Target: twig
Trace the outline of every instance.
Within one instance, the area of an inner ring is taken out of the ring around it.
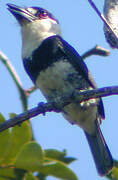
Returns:
[[[37,88],[38,87],[34,86],[30,88],[26,90],[25,89],[26,96],[28,96],[36,90]]]
[[[3,61],[3,63],[11,75],[11,76],[13,79],[20,94],[22,105],[24,111],[26,111],[28,107],[28,104],[26,95],[24,90],[22,86],[22,84],[19,77],[10,61],[6,55],[2,52],[0,50],[0,59],[2,63]]]
[[[110,55],[110,51],[97,45],[96,46],[83,54],[82,57],[84,59],[88,58],[90,56],[94,55],[105,56],[109,56]]]
[[[100,13],[100,12],[92,0],[88,0],[93,9],[94,9],[103,22],[111,31],[118,40],[118,37],[111,26],[110,25],[106,19],[103,14]]]
[[[13,118],[6,121],[0,125],[0,132],[1,132],[9,128],[20,124],[24,121],[29,119],[30,118],[34,117],[40,114],[44,114],[51,111],[60,112],[63,107],[74,101],[74,102],[78,102],[87,101],[85,100],[96,98],[109,96],[114,95],[118,95],[118,86],[110,86],[112,87],[107,87],[91,90],[89,90],[81,92],[75,91],[70,94],[60,98],[61,99],[56,102],[46,103],[42,105],[43,104],[40,104],[36,107],[32,109]]]

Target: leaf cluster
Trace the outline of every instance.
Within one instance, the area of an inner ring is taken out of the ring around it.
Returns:
[[[61,152],[57,150],[53,149],[49,149],[43,150],[40,144],[39,145],[36,141],[32,140],[32,132],[31,127],[28,121],[19,126],[16,126],[1,133],[0,134],[0,180],[46,180],[47,175],[48,176],[54,176],[61,179],[66,180],[76,180],[78,179],[74,172],[68,167],[68,165],[77,159],[71,157],[67,157],[66,152],[65,150]],[[4,123],[5,119],[1,113],[0,116],[0,123]],[[9,117],[13,117],[16,115],[12,113]]]

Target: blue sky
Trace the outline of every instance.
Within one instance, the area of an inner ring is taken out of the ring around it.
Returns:
[[[109,86],[118,84],[118,50],[112,50],[106,42],[104,37],[103,28],[103,24],[92,8],[90,6],[87,0],[66,0],[62,1],[48,0],[41,0],[37,1],[29,0],[24,1],[22,0],[0,0],[0,20],[1,24],[0,29],[0,50],[4,52],[9,58],[16,69],[21,79],[24,88],[28,88],[32,86],[32,83],[25,72],[22,64],[21,55],[21,42],[20,29],[14,17],[10,14],[6,8],[6,3],[11,3],[16,4],[22,6],[38,6],[43,7],[47,9],[53,13],[57,18],[61,24],[63,37],[67,41],[81,54],[98,44],[105,48],[110,49],[111,55],[105,58],[103,57],[94,56],[87,59],[86,62],[96,81],[99,87]],[[55,148],[59,150],[67,149],[68,155],[76,157],[78,160],[71,165],[70,166],[75,172],[78,176],[80,180],[98,180],[102,179],[98,175],[96,171],[92,157],[87,142],[81,129],[77,126],[73,126],[66,121],[60,114],[52,113],[47,113],[45,117],[43,116],[39,116],[33,119],[32,122],[34,132],[36,139],[41,145],[44,148]],[[118,97],[115,96],[103,98],[105,110],[106,118],[103,122],[101,127],[106,140],[109,147],[112,153],[114,158],[118,159],[118,145],[117,141],[118,137],[118,130],[117,126],[118,122],[117,116],[118,108]],[[10,112],[20,113],[22,110],[20,101],[18,93],[16,88],[9,74],[2,63],[0,63],[0,82],[1,86],[0,91],[0,110],[7,119]],[[41,95],[40,91],[36,91],[36,92],[32,94],[29,100],[29,108],[33,107],[41,101],[45,101],[44,97]],[[95,2],[102,12],[103,6],[103,1],[96,1]],[[48,180],[55,180],[56,178],[49,177]],[[107,178],[102,178],[104,180]]]

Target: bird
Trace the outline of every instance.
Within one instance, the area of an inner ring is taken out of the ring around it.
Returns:
[[[24,67],[26,71],[30,78],[36,86],[42,93],[47,100],[47,102],[56,102],[59,98],[64,96],[70,94],[76,90],[76,91],[80,92],[97,88],[96,84],[91,74],[82,58],[79,54],[68,42],[63,39],[59,22],[52,13],[45,9],[40,7],[22,7],[12,4],[7,4],[8,9],[17,20],[21,28],[22,46],[22,58]],[[103,104],[101,98],[96,98],[94,99],[90,99],[86,101],[80,102],[72,102],[62,108],[61,112],[66,120],[73,124],[78,126],[82,128],[84,132],[91,150],[97,171],[100,176],[104,176],[109,173],[112,169],[113,165],[113,159],[110,151],[106,143],[101,131],[100,126],[100,122],[105,118],[105,114]]]
[[[118,17],[118,1],[114,0],[105,0],[104,3],[104,16],[106,19],[106,20],[112,29],[114,31],[112,32],[108,26],[104,24],[104,31],[105,37],[110,46],[110,47],[114,49],[114,48],[118,49],[118,25],[117,21]]]

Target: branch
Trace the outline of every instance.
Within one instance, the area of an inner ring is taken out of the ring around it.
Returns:
[[[28,105],[27,98],[27,97],[24,90],[22,86],[22,84],[19,77],[10,61],[6,55],[2,52],[0,50],[0,59],[1,61],[5,66],[9,72],[14,81],[17,88],[19,92],[22,104],[23,110],[27,110]]]
[[[83,54],[82,57],[84,59],[88,58],[90,56],[94,55],[105,56],[109,56],[110,52],[110,51],[97,45],[96,46]]]
[[[92,0],[88,0],[93,9],[94,9],[103,22],[111,31],[116,38],[117,40],[118,38],[118,37],[111,26],[110,25],[106,19],[103,14],[100,13],[100,12]]]
[[[26,90],[22,87],[22,84],[19,77],[10,61],[6,55],[2,52],[0,50],[0,59],[6,67],[14,81],[18,90],[20,94],[23,110],[26,111],[28,108],[28,99],[27,99],[31,93],[33,93],[37,88],[38,87],[34,86]],[[96,46],[83,54],[82,57],[84,59],[92,55],[107,56],[110,54],[110,51],[101,47],[97,45]]]
[[[25,89],[26,96],[28,96],[36,90],[38,89],[36,88],[38,87],[34,86],[30,88],[26,90]]]
[[[91,90],[89,90],[81,92],[76,91],[72,92],[67,96],[68,95],[61,97],[62,98],[58,99],[58,102],[52,102],[43,104],[41,103],[36,107],[29,110],[28,111],[21,114],[13,118],[8,120],[0,125],[0,132],[1,132],[7,129],[16,125],[18,125],[27,120],[40,114],[46,115],[44,114],[47,112],[53,111],[56,112],[61,112],[61,109],[64,109],[62,108],[70,103],[75,102],[80,102],[85,101],[89,99],[104,97],[114,95],[118,95],[118,86],[110,86],[112,87],[107,87]]]

